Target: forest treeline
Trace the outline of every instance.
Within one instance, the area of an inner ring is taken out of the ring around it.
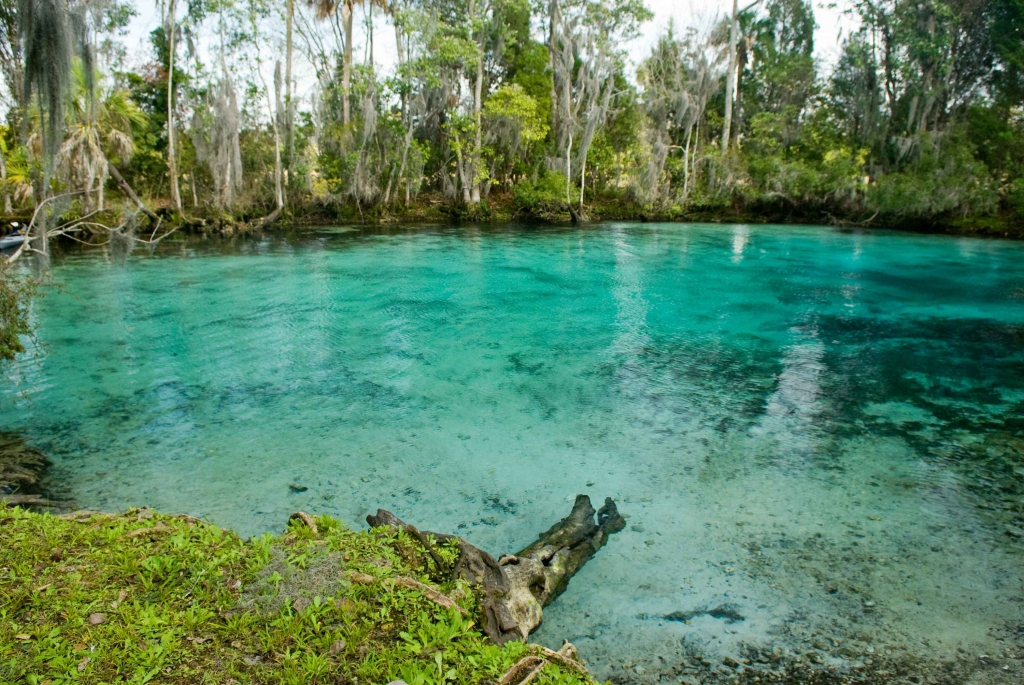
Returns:
[[[470,217],[641,216],[675,218],[743,215],[880,224],[958,224],[1002,233],[1024,224],[1024,0],[850,0],[851,25],[833,66],[814,59],[814,12],[810,0],[766,0],[737,4],[704,27],[654,26],[642,0],[164,0],[151,7],[124,0],[0,0],[0,60],[8,108],[0,161],[3,211],[22,216],[52,197],[50,211],[101,217],[112,227],[129,214],[223,221],[413,216],[424,207]],[[154,17],[145,58],[126,51],[126,26],[140,13]],[[639,65],[626,59],[629,41],[661,31]]]

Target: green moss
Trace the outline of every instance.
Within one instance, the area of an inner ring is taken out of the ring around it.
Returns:
[[[65,518],[13,508],[0,512],[0,682],[58,685],[62,683],[386,683],[399,678],[411,685],[474,683],[497,679],[530,648],[521,643],[493,646],[475,630],[474,615],[478,599],[471,587],[440,581],[450,576],[450,568],[437,568],[418,542],[403,533],[380,529],[355,533],[329,517],[316,518],[318,533],[299,523],[282,535],[246,540],[210,524],[135,509],[122,515],[88,514]],[[402,576],[435,586],[466,610],[445,609],[418,592],[393,583]],[[588,683],[586,679],[548,663],[535,682],[551,684]],[[442,553],[443,564],[454,564],[454,552]]]

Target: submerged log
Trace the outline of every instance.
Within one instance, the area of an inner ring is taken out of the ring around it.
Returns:
[[[503,556],[497,561],[488,553],[455,536],[422,531],[405,523],[392,513],[382,509],[366,518],[371,527],[389,526],[404,531],[418,539],[432,556],[439,567],[443,565],[429,537],[440,543],[455,540],[461,552],[452,572],[452,580],[465,580],[482,590],[482,630],[494,643],[501,644],[511,640],[525,640],[542,622],[542,609],[565,590],[570,579],[607,541],[608,536],[622,529],[626,523],[609,497],[599,511],[595,511],[587,495],[578,495],[570,514],[541,535],[535,542],[516,554]]]

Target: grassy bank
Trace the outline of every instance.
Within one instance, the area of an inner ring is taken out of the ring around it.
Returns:
[[[516,662],[539,649],[515,642],[499,647],[489,643],[473,628],[477,596],[472,588],[439,580],[450,577],[411,536],[387,529],[353,532],[328,517],[315,518],[315,530],[297,519],[283,535],[248,540],[196,519],[161,515],[142,509],[116,515],[81,512],[63,517],[0,507],[0,682],[58,685],[62,683],[385,683],[400,679],[411,685],[498,681]],[[567,685],[593,681],[570,668],[547,661],[532,683]],[[440,560],[454,565],[455,551]],[[459,605],[444,607],[449,598]]]

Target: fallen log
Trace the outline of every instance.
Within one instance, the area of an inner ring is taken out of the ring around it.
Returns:
[[[570,579],[607,541],[608,536],[622,529],[626,523],[609,497],[600,509],[595,511],[587,495],[578,495],[570,514],[540,536],[535,542],[516,554],[502,556],[497,562],[491,555],[456,536],[422,531],[404,522],[392,513],[382,509],[366,518],[371,527],[389,526],[405,532],[418,539],[441,567],[434,544],[457,540],[459,555],[452,572],[452,580],[465,580],[481,590],[482,631],[497,645],[512,640],[525,640],[542,622],[542,609],[565,590]]]
[[[118,188],[124,192],[135,205],[141,211],[151,219],[159,224],[160,219],[141,199],[134,190],[127,182],[114,165],[110,164],[108,169],[118,186]]]

